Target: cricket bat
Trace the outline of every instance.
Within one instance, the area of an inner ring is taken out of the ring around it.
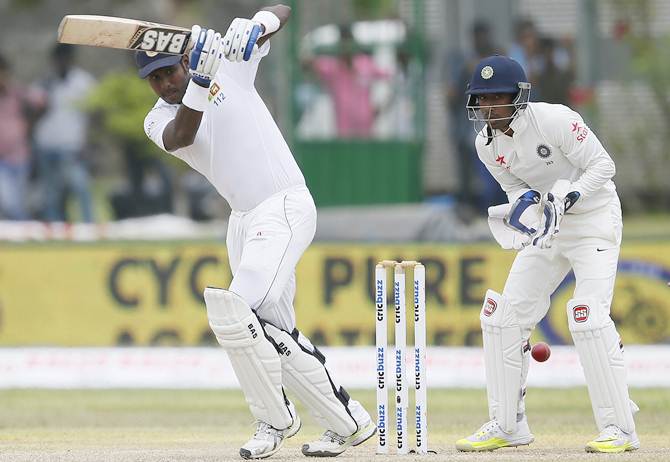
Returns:
[[[144,51],[152,53],[184,54],[189,46],[191,31],[190,29],[138,20],[105,16],[87,15],[67,15],[61,20],[58,30],[58,42],[62,43]]]

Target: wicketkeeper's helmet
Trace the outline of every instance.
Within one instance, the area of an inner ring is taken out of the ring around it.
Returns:
[[[485,124],[494,120],[512,120],[521,110],[525,109],[530,97],[531,86],[521,65],[517,61],[505,56],[495,55],[482,59],[476,66],[466,92],[468,99],[466,107],[469,120]],[[499,105],[494,107],[514,107],[515,111],[509,118],[491,119],[488,111],[479,111],[478,96],[483,94],[511,94],[515,96],[511,104]],[[480,127],[474,127],[479,132]]]

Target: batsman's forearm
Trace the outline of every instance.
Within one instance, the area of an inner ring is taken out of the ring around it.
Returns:
[[[285,25],[288,21],[290,17],[291,13],[291,7],[281,4],[277,4],[277,5],[265,7],[260,10],[263,11],[267,11],[275,15],[279,20],[279,29],[276,31],[263,36],[257,42],[259,47]]]
[[[287,23],[290,17],[291,13],[291,9],[288,5],[278,4],[277,5],[265,7],[260,10],[263,11],[268,11],[274,14],[279,18],[280,22],[280,28]]]
[[[178,110],[175,117],[166,127],[163,133],[163,142],[166,150],[171,151],[191,145],[194,141],[202,119],[203,112],[197,111],[182,104]]]

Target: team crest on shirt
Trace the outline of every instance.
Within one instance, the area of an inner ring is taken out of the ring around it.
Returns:
[[[551,148],[545,144],[542,144],[538,145],[536,150],[537,154],[540,158],[544,159],[548,158],[551,154]]]
[[[209,90],[208,101],[211,102],[213,101],[216,106],[220,103],[225,99],[225,95],[220,91],[221,89],[219,85],[215,82],[212,82]]]

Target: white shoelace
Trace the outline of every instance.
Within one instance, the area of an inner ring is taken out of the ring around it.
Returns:
[[[598,438],[598,440],[603,441],[613,439],[615,440],[620,438],[621,434],[621,430],[617,426],[613,425],[609,425],[604,428]]]
[[[335,442],[341,445],[345,443],[345,437],[342,436],[332,431],[328,430],[321,436],[320,440],[326,442]]]
[[[276,429],[269,424],[265,422],[259,421],[257,425],[257,428],[253,437],[257,439],[268,440],[273,439],[279,437],[280,431]]]
[[[498,425],[497,421],[496,420],[492,420],[488,422],[487,422],[483,425],[480,428],[476,433],[476,434],[487,433],[495,429]]]

